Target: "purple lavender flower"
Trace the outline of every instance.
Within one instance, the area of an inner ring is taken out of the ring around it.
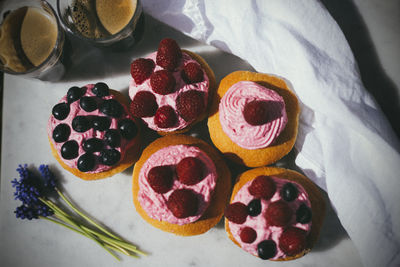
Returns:
[[[18,218],[31,220],[36,219],[40,216],[46,217],[52,215],[53,211],[46,205],[40,201],[40,197],[45,198],[49,191],[54,191],[56,182],[54,176],[50,171],[47,165],[40,165],[39,171],[41,172],[42,178],[35,175],[28,169],[26,164],[24,165],[18,165],[17,171],[20,177],[19,180],[15,179],[11,181],[12,185],[15,189],[14,195],[16,200],[20,200],[23,204],[15,210],[16,217]]]

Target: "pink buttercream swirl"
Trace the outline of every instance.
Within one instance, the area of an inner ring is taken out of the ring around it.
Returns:
[[[133,119],[130,114],[127,108],[124,104],[120,103],[124,110],[123,115],[118,119],[107,116],[97,109],[91,112],[87,112],[80,107],[80,100],[77,100],[69,105],[70,111],[67,117],[63,120],[57,120],[52,114],[50,117],[48,122],[47,131],[49,137],[60,158],[68,166],[77,170],[77,164],[79,157],[85,153],[82,147],[84,141],[91,138],[97,138],[103,140],[105,135],[105,131],[99,131],[92,128],[82,133],[74,131],[72,127],[72,121],[77,116],[105,116],[109,118],[111,122],[109,129],[118,129],[118,121],[124,119]],[[53,140],[52,136],[54,128],[60,124],[67,124],[70,128],[71,132],[69,136],[68,140],[74,140],[79,144],[78,156],[73,159],[64,159],[61,155],[61,147],[65,142],[58,143]],[[121,153],[120,163],[123,160],[127,150],[135,144],[134,139],[130,140],[127,140],[121,137],[121,146],[114,148]],[[100,99],[91,91],[95,84],[89,84],[83,87],[86,88],[85,96],[95,97],[99,103],[104,100],[113,99],[117,98],[111,94]],[[109,170],[115,166],[102,165],[97,159],[95,168],[87,173],[97,173]],[[66,94],[58,103],[67,103],[67,97]],[[101,152],[94,152],[94,156],[99,156]]]
[[[196,83],[188,84],[182,79],[181,74],[184,66],[189,63],[193,62],[196,64],[200,65],[197,61],[191,58],[191,56],[184,52],[182,52],[182,59],[172,74],[176,82],[174,92],[163,96],[153,92],[150,82],[150,78],[146,79],[142,84],[136,84],[133,78],[130,79],[129,88],[129,95],[132,101],[137,93],[141,91],[148,91],[154,94],[159,108],[165,105],[171,106],[176,111],[176,99],[180,93],[192,90],[196,90],[204,93],[204,103],[206,108],[208,102],[209,86],[209,79],[203,68],[203,81]],[[167,128],[161,128],[156,125],[154,121],[154,117],[145,117],[141,118],[148,127],[156,131],[170,132],[182,129],[188,126],[191,122],[186,121],[176,112],[177,118],[178,118],[177,122],[173,127]],[[163,69],[162,67],[156,64],[156,59],[157,52],[154,52],[145,58],[150,59],[157,65],[155,67],[154,72]]]
[[[246,149],[257,149],[266,147],[273,143],[286,126],[287,118],[284,99],[277,93],[273,90],[264,87],[252,81],[240,81],[231,86],[221,99],[219,106],[219,119],[223,130],[234,143]],[[273,116],[264,124],[255,126],[248,123],[243,116],[243,110],[246,104],[254,100],[261,101],[265,101],[271,115]]]
[[[276,192],[270,200],[261,199],[261,213],[257,216],[253,217],[248,215],[246,221],[242,224],[237,224],[229,221],[229,228],[233,236],[243,249],[253,255],[258,256],[257,245],[264,240],[273,240],[276,244],[277,253],[272,259],[276,259],[283,258],[287,256],[279,247],[279,239],[283,231],[283,227],[268,225],[267,221],[264,215],[270,203],[281,200],[283,201],[279,193],[284,185],[289,182],[295,185],[298,190],[298,197],[294,201],[286,202],[293,212],[292,218],[288,225],[305,230],[308,234],[311,230],[311,222],[304,224],[296,222],[296,211],[302,203],[308,206],[306,207],[312,207],[307,193],[301,185],[292,181],[274,177],[271,177],[276,185]],[[252,182],[253,181],[249,181],[238,191],[231,203],[240,202],[247,205],[255,198],[249,193],[248,189]],[[240,235],[241,230],[246,226],[250,227],[256,231],[257,235],[256,239],[250,244],[242,242]]]
[[[140,204],[147,214],[150,217],[156,220],[169,222],[169,223],[181,225],[197,221],[205,211],[209,205],[216,185],[217,177],[216,167],[210,157],[197,147],[185,145],[175,145],[162,148],[148,158],[141,168],[139,175],[139,188],[138,199]],[[154,167],[159,166],[176,166],[180,161],[187,157],[196,157],[204,163],[204,177],[199,183],[190,186],[183,184],[177,179],[175,174],[172,187],[169,191],[163,194],[156,193],[151,187],[148,182],[147,177],[148,172]],[[184,188],[189,189],[195,192],[198,196],[199,204],[197,213],[193,216],[185,218],[178,218],[174,216],[167,206],[167,200],[174,190]]]

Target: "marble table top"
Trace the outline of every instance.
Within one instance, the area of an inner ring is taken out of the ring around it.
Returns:
[[[328,205],[328,210],[320,238],[311,253],[293,262],[265,262],[244,252],[227,238],[222,221],[215,227],[203,235],[191,237],[182,237],[163,232],[146,223],[135,210],[132,199],[131,188],[131,168],[109,179],[89,182],[80,180],[61,168],[51,154],[46,131],[47,120],[53,105],[65,94],[67,89],[75,84],[79,86],[100,81],[108,83],[111,87],[128,96],[129,63],[134,59],[155,50],[159,41],[165,37],[171,37],[177,40],[181,47],[198,53],[203,56],[214,70],[218,80],[234,70],[253,70],[246,62],[236,57],[195,41],[187,37],[150,17],[146,17],[145,37],[142,42],[131,51],[122,53],[107,53],[84,45],[74,51],[72,67],[61,81],[54,83],[25,79],[9,75],[4,75],[3,114],[1,164],[0,221],[0,261],[2,266],[12,267],[27,266],[173,266],[266,266],[357,266],[361,266],[360,258],[356,249],[341,225],[332,207]],[[13,190],[10,181],[17,176],[16,167],[24,163],[37,167],[43,163],[49,164],[61,181],[63,190],[81,209],[119,235],[137,245],[150,255],[137,259],[121,256],[122,261],[118,262],[92,241],[52,223],[42,220],[27,221],[17,220],[13,212],[18,204],[13,198]],[[202,131],[201,125],[193,132]]]

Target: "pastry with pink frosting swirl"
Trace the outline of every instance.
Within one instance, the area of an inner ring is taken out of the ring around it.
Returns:
[[[264,166],[275,162],[287,154],[292,148],[295,142],[298,128],[299,108],[297,97],[289,88],[284,79],[265,74],[245,71],[236,71],[222,79],[214,99],[208,122],[208,126],[211,139],[216,147],[227,157],[237,163],[252,167]]]

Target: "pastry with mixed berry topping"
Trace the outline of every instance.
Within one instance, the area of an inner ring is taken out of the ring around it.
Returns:
[[[111,176],[124,170],[133,164],[138,159],[140,150],[140,137],[138,120],[129,113],[129,101],[120,92],[110,89],[107,84],[101,82],[80,87],[74,86],[69,89],[66,94],[52,109],[52,114],[49,119],[47,130],[52,152],[55,157],[64,168],[78,177],[87,180],[99,179]]]
[[[243,172],[238,178],[232,192],[230,203],[225,209],[225,228],[230,239],[237,245],[247,252],[264,260],[284,261],[296,259],[309,252],[318,238],[325,214],[325,204],[320,189],[306,177],[297,172],[281,168],[271,167],[261,167]]]
[[[198,55],[192,52],[181,49],[174,39],[164,38],[160,43],[157,51],[152,53],[144,58],[138,58],[131,63],[131,78],[129,86],[129,94],[132,101],[130,107],[132,114],[136,117],[141,119],[149,128],[158,132],[159,134],[164,135],[171,133],[181,133],[186,131],[194,124],[202,120],[207,116],[209,103],[213,96],[216,86],[215,76],[212,70],[204,60]]]
[[[169,135],[158,139],[145,148],[133,171],[133,194],[134,204],[139,214],[150,224],[164,231],[184,236],[198,235],[207,231],[219,222],[223,215],[224,209],[228,202],[231,188],[230,172],[223,160],[215,150],[205,142],[193,136],[179,135]]]
[[[210,136],[215,146],[227,157],[237,163],[252,167],[258,167],[268,165],[277,161],[290,152],[296,140],[300,110],[297,98],[283,79],[265,74],[245,71],[236,71],[222,79],[213,102],[208,121]]]

